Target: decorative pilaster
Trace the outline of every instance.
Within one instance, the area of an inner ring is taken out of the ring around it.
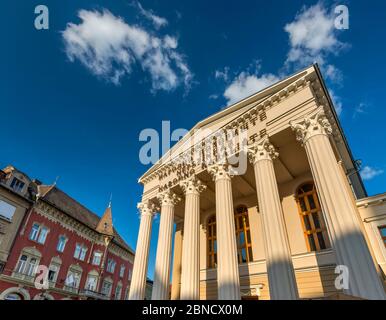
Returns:
[[[155,268],[154,282],[152,294],[152,300],[167,300],[169,297],[169,287],[170,268],[171,260],[172,238],[174,218],[174,211],[175,205],[180,199],[178,196],[169,190],[168,190],[158,195],[161,206],[160,223],[156,257]]]
[[[200,193],[206,189],[206,186],[194,176],[180,183],[186,195],[185,204],[184,231],[182,258],[181,294],[181,300],[199,300],[200,277],[199,256],[199,249],[200,245],[199,238],[200,212]]]
[[[249,147],[250,160],[254,167],[256,183],[257,196],[259,204],[259,211],[262,217],[262,225],[264,232],[264,239],[266,254],[266,261],[270,292],[270,296],[272,300],[292,300],[298,298],[298,294],[295,276],[282,209],[274,169],[273,160],[279,156],[273,146],[266,137],[264,140],[260,141]]]
[[[349,289],[345,290],[347,294],[368,299],[386,299],[386,295],[377,273],[363,234],[361,230],[357,209],[351,200],[349,192],[345,185],[344,178],[339,170],[339,166],[328,137],[332,132],[332,128],[321,107],[302,120],[290,123],[292,128],[296,133],[297,138],[305,148],[326,222],[331,242],[336,255],[337,264],[347,266],[349,273]]]
[[[157,209],[155,205],[149,202],[142,202],[137,206],[140,211],[141,215],[141,219],[137,242],[132,276],[130,289],[129,300],[143,300],[145,296],[146,282],[148,262],[148,256],[150,244],[150,240],[153,216]]]
[[[208,170],[211,174],[215,182],[216,204],[216,222],[217,244],[217,270],[218,298],[221,300],[240,300],[240,286],[236,238],[235,231],[234,214],[231,178],[229,171],[230,167],[225,164],[217,164],[210,167]]]

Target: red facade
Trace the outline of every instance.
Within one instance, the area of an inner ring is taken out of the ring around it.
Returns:
[[[128,258],[127,248],[122,248],[113,240],[107,247],[102,241],[90,240],[90,236],[83,234],[78,230],[69,228],[68,223],[75,219],[66,220],[66,222],[58,221],[40,213],[37,209],[32,209],[25,217],[3,272],[3,278],[0,282],[0,292],[7,290],[11,292],[13,287],[19,287],[23,289],[18,292],[22,299],[37,299],[42,292],[44,297],[51,299],[101,299],[105,298],[116,299],[115,293],[118,283],[121,287],[120,299],[125,299],[129,284],[129,273],[131,276],[132,265]],[[32,278],[23,276],[23,272],[18,272],[18,264],[22,255],[33,250],[33,255],[38,257],[37,264],[49,268],[54,258],[61,261],[59,269],[55,276],[55,280],[48,289],[36,289]],[[79,283],[76,287],[67,291],[66,280],[71,266],[75,266],[78,270],[82,270]],[[31,231],[34,224],[49,229],[43,244],[30,239]],[[97,273],[99,278],[95,290],[85,290],[89,272]],[[74,257],[77,243],[81,245],[87,250],[83,260]],[[110,297],[106,294],[101,294],[102,285],[105,280],[112,283]],[[63,252],[58,251],[57,247],[60,236],[65,236],[67,240]],[[103,254],[99,266],[92,263],[95,251]],[[107,269],[108,259],[115,261],[115,271],[110,273]],[[87,226],[83,226],[86,232],[97,232]],[[126,252],[126,259],[117,252]],[[121,277],[121,266],[124,266],[124,271]]]

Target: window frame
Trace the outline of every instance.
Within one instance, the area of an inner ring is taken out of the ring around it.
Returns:
[[[57,251],[61,253],[63,253],[65,249],[68,239],[66,235],[60,235],[58,238],[58,242],[56,248]],[[63,247],[61,251],[59,245],[62,243],[63,243]],[[64,239],[63,242],[61,242],[61,239]]]
[[[237,242],[237,254],[238,264],[249,263],[253,262],[253,252],[251,232],[248,209],[246,205],[238,205],[234,211],[235,234]],[[207,219],[206,228],[207,232],[206,236],[207,240],[207,268],[217,268],[217,244],[216,215],[214,214]],[[243,250],[245,250],[246,261],[243,261],[242,254]],[[242,234],[244,234],[244,241],[242,244],[239,240]],[[245,209],[242,213],[237,211],[242,208]],[[240,225],[239,220],[240,216],[242,219],[242,225]]]
[[[112,274],[114,274],[116,265],[116,261],[114,259],[110,258],[108,258],[107,264],[106,271]]]
[[[307,182],[303,183],[296,189],[295,198],[297,204],[298,212],[300,218],[304,236],[308,252],[318,252],[329,249],[331,246],[323,213],[317,192],[315,184],[312,180]],[[312,189],[309,191],[300,190],[308,185],[312,185]],[[314,204],[316,208],[311,208],[309,197],[310,195]],[[321,234],[324,244],[324,249],[320,239],[318,238],[318,234]],[[305,212],[303,209],[301,203],[301,199],[303,200],[305,207]],[[315,213],[318,219],[318,223],[316,225],[314,215]],[[308,223],[306,225],[305,219]]]
[[[100,251],[94,251],[93,256],[92,262],[91,264],[95,266],[100,266],[101,264],[103,253]],[[98,263],[95,262],[95,260],[98,255],[99,257]]]
[[[382,226],[378,226],[378,229],[380,237],[386,249],[386,234],[384,237],[382,234],[382,229],[385,229],[386,231],[386,225],[380,225]]]
[[[37,222],[33,222],[28,238],[29,240],[34,241],[34,242],[39,244],[44,245],[47,239],[50,229],[46,226],[43,224]],[[37,229],[38,230],[34,229],[37,225]],[[33,237],[31,236],[34,235]]]
[[[83,244],[79,243],[76,243],[74,252],[73,257],[78,260],[82,261],[86,261],[85,260],[88,249],[88,247]]]
[[[235,228],[237,243],[237,249],[238,263],[240,264],[245,263],[249,263],[253,261],[252,243],[251,238],[250,226],[248,212],[248,208],[243,205],[239,205],[235,210],[234,219],[235,217]],[[240,243],[239,239],[241,234],[244,234],[244,243]],[[243,261],[243,257],[242,254],[244,248],[247,261]],[[246,210],[242,212],[236,212],[241,208]],[[243,219],[242,220],[242,225],[240,226],[239,218]]]

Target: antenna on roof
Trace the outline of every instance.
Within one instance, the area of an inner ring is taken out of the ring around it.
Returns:
[[[111,192],[108,206],[109,207],[111,208],[112,200],[112,192]]]
[[[57,176],[53,184],[53,186],[56,186],[57,183],[60,177],[61,176]]]

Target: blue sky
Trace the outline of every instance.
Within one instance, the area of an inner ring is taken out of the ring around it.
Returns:
[[[386,5],[383,1],[285,1],[213,1],[143,1],[139,4],[133,1],[37,1],[19,0],[2,4],[1,35],[3,45],[0,51],[1,71],[0,85],[1,143],[0,166],[12,164],[32,177],[51,184],[59,176],[58,186],[97,214],[102,214],[112,192],[114,224],[129,244],[135,248],[139,222],[136,206],[143,190],[136,180],[148,169],[137,159],[142,144],[137,137],[144,128],[161,129],[161,120],[170,120],[172,129],[192,127],[196,122],[220,110],[230,102],[235,101],[314,61],[319,62],[335,101],[342,124],[355,158],[362,160],[366,187],[370,195],[386,191],[385,109]],[[347,4],[350,19],[348,30],[337,30],[332,26],[336,4]],[[49,30],[37,30],[34,26],[34,8],[39,4],[45,4],[49,10]],[[154,224],[150,257],[149,276],[153,273],[158,225],[157,219]]]

